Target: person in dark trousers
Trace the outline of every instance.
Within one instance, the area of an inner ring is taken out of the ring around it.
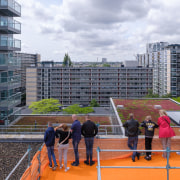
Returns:
[[[79,164],[79,157],[78,146],[81,139],[81,124],[77,119],[77,118],[76,114],[73,114],[72,117],[73,122],[71,127],[72,137],[71,135],[72,139],[72,141],[75,157],[75,161],[72,163],[70,164],[73,166],[78,166]]]
[[[146,116],[145,121],[143,121],[140,125],[140,126],[145,128],[145,149],[148,150],[152,150],[152,141],[154,134],[155,127],[156,128],[158,128],[158,125],[156,123],[152,121],[152,117],[150,116]],[[151,152],[146,152],[146,156],[144,158],[147,160],[151,160]]]
[[[57,164],[54,152],[55,136],[55,132],[53,126],[52,128],[52,123],[50,122],[48,122],[48,127],[46,131],[45,130],[44,141],[45,143],[47,148],[49,161],[49,167],[52,168],[52,164],[51,155],[54,163],[53,171],[54,170],[55,170],[57,166]]]
[[[92,159],[93,155],[93,151],[94,137],[98,132],[98,128],[95,123],[91,121],[89,115],[86,115],[85,118],[86,122],[83,123],[81,130],[81,134],[84,136],[86,148],[86,161],[85,159],[84,163],[91,166],[95,163]]]
[[[125,128],[126,136],[128,136],[128,147],[132,150],[137,150],[138,139],[139,129],[139,123],[138,121],[134,119],[134,115],[135,114],[131,113],[128,115],[130,116],[130,120],[127,120],[123,125]],[[135,162],[135,157],[137,156],[138,161],[140,157],[140,153],[136,151],[134,151],[132,157],[132,161]]]

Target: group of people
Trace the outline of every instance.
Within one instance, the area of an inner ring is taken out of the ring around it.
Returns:
[[[77,118],[77,114],[73,114],[72,117],[73,122],[70,130],[68,130],[68,126],[65,124],[61,124],[54,129],[51,122],[48,123],[48,127],[45,133],[44,137],[44,141],[47,147],[49,162],[49,167],[52,168],[52,160],[53,158],[54,165],[53,170],[57,169],[57,164],[54,152],[55,137],[59,139],[58,145],[59,161],[60,169],[64,168],[63,167],[62,160],[63,153],[64,155],[64,164],[65,172],[71,169],[67,165],[67,154],[69,146],[69,139],[72,138],[72,143],[75,157],[75,161],[70,164],[73,166],[79,166],[79,157],[78,146],[81,139],[81,135],[85,136],[84,137],[86,148],[86,159],[84,163],[91,166],[95,163],[93,160],[93,150],[94,138],[98,132],[98,128],[96,124],[90,120],[89,114],[85,116],[85,121],[82,126],[80,122]],[[152,121],[152,116],[146,116],[145,120],[141,123],[134,119],[134,114],[132,113],[129,114],[130,119],[126,121],[123,125],[125,128],[125,135],[128,136],[128,140],[127,145],[132,150],[137,150],[139,130],[139,127],[145,127],[145,149],[147,150],[145,158],[147,160],[151,160],[152,140],[153,140],[154,132],[155,128],[159,128],[159,137],[162,143],[163,149],[164,150],[171,147],[171,137],[175,136],[175,132],[173,130],[170,126],[170,120],[165,110],[159,110],[159,116],[157,124]],[[140,155],[139,151],[133,151],[132,160],[134,163],[136,156],[139,161]],[[167,158],[167,153],[163,151],[163,158]]]
[[[52,168],[52,160],[53,158],[54,165],[53,170],[54,170],[58,167],[56,160],[54,152],[55,137],[59,138],[58,145],[59,162],[60,168],[61,169],[63,168],[62,159],[63,154],[64,156],[64,167],[66,173],[70,168],[67,165],[67,154],[69,146],[69,139],[72,138],[72,143],[75,157],[75,161],[70,164],[73,166],[79,166],[79,157],[78,146],[80,142],[81,138],[81,135],[83,135],[85,140],[86,150],[86,160],[83,162],[87,165],[88,165],[92,166],[95,162],[93,160],[93,150],[94,138],[98,132],[98,128],[95,123],[91,121],[89,115],[85,115],[85,121],[81,127],[81,122],[77,119],[77,115],[73,113],[72,118],[73,122],[70,130],[68,130],[68,126],[65,124],[61,124],[55,128],[52,127],[52,123],[50,122],[48,123],[48,127],[46,131],[45,130],[44,141],[45,143],[47,148],[49,161],[49,167]]]
[[[125,135],[128,136],[128,147],[132,150],[137,150],[138,139],[139,131],[139,127],[144,127],[145,129],[145,149],[147,150],[145,158],[147,160],[151,160],[151,154],[150,150],[152,150],[152,142],[154,134],[154,130],[159,127],[159,137],[161,140],[163,148],[163,150],[166,150],[168,147],[170,150],[171,144],[171,137],[175,136],[175,132],[173,130],[170,126],[170,119],[167,114],[166,111],[161,109],[160,111],[159,109],[159,116],[157,124],[156,123],[152,121],[152,117],[150,116],[146,116],[145,120],[141,123],[134,119],[134,114],[132,113],[129,115],[130,119],[131,120],[127,120],[123,125],[125,128]],[[137,156],[138,161],[140,157],[140,153],[136,151],[133,151],[132,160],[134,163]],[[165,152],[163,152],[163,158],[167,158],[167,153]]]

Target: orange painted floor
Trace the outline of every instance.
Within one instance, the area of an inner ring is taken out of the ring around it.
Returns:
[[[104,180],[167,180],[167,173],[166,169],[130,169],[108,168],[110,169],[105,168],[101,168],[101,179]],[[41,180],[96,180],[97,178],[97,161],[96,164],[92,166],[88,166],[86,165],[82,162],[80,162],[80,166],[76,167],[71,166],[70,163],[72,162],[68,162],[68,167],[69,165],[70,169],[68,172],[64,172],[64,169],[59,169],[58,167],[56,171],[53,171],[47,166],[44,171],[41,177]],[[152,156],[152,160],[150,161],[146,161],[142,155],[140,158],[140,160],[136,160],[136,162],[132,162],[131,158],[118,159],[110,160],[101,160],[101,166],[162,166],[166,167],[167,160],[163,158],[161,154],[156,154]],[[180,155],[175,154],[177,153],[172,153],[170,159],[170,163],[169,163],[171,167],[180,167]],[[170,172],[169,180],[180,180],[180,169],[171,169]]]

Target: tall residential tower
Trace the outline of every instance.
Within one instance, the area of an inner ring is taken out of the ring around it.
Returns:
[[[153,93],[158,94],[161,96],[165,95],[170,93],[173,97],[177,97],[180,96],[180,44],[170,44],[167,42],[157,42],[155,43],[151,43],[147,44],[146,49],[146,53],[144,54],[138,54],[137,57],[138,62],[139,60],[139,65],[146,67],[152,67],[153,69]]]
[[[3,124],[7,125],[12,121],[13,121],[15,117],[14,114],[17,110],[16,106],[21,103],[21,95],[20,90],[21,84],[20,67],[21,63],[20,59],[15,52],[16,51],[20,51],[21,49],[21,41],[13,37],[13,34],[20,34],[21,32],[21,25],[19,21],[14,20],[14,17],[20,17],[21,15],[21,6],[14,0],[0,0],[0,124],[5,125]]]

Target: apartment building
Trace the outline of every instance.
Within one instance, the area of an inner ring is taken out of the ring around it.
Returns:
[[[122,98],[139,98],[143,97],[148,93],[148,89],[152,89],[152,68],[132,67],[77,67],[69,68],[61,67],[57,65],[53,62],[42,62],[41,66],[35,67],[27,68],[26,75],[27,78],[26,83],[26,101],[28,106],[32,102],[37,101],[43,99],[52,98],[59,99],[60,103],[64,105],[68,105],[77,103],[84,105],[88,105],[92,99],[96,99],[101,106],[105,106],[109,105],[109,97]]]
[[[21,41],[13,37],[13,34],[20,34],[21,32],[21,23],[15,20],[14,21],[14,17],[20,17],[21,15],[21,6],[14,0],[0,0],[0,124],[3,125],[7,125],[12,121],[13,121],[15,117],[14,114],[16,111],[16,106],[21,103],[21,95],[20,91],[21,83],[21,77],[19,72],[20,70],[20,62],[21,64],[20,58],[13,52],[22,50],[21,49]]]
[[[152,67],[153,69],[153,93],[158,94],[161,96],[170,93],[175,97],[180,96],[180,87],[179,83],[180,73],[179,74],[180,68],[180,64],[179,66],[180,60],[180,45],[178,44],[170,44],[167,42],[158,42],[156,43],[151,43],[147,44],[146,49],[146,53],[144,54],[139,54],[137,55],[137,59],[140,65],[144,67]]]
[[[21,77],[21,91],[22,95],[26,93],[26,68],[29,67],[35,67],[39,64],[37,63],[40,63],[41,58],[40,54],[36,54],[24,53],[16,53],[17,56],[20,57],[21,61],[21,67],[20,71]]]
[[[180,44],[171,44],[167,46],[165,50],[166,51],[167,65],[167,93],[171,93],[173,97],[179,97],[180,95]]]

